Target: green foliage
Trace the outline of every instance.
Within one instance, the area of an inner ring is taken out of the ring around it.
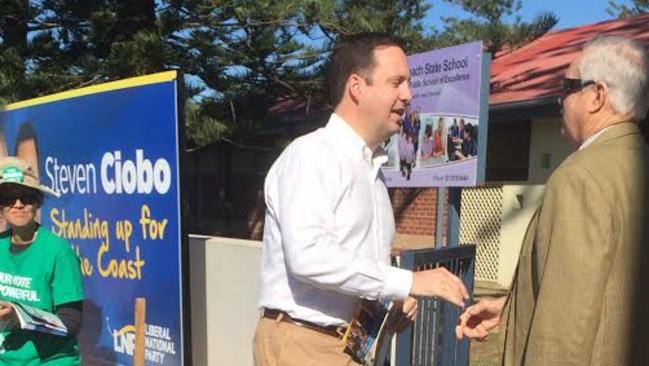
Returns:
[[[227,126],[206,113],[204,108],[201,108],[201,105],[190,99],[185,102],[185,113],[186,133],[191,136],[196,146],[204,146],[222,137],[227,130]]]
[[[547,13],[531,23],[508,24],[502,19],[520,9],[520,0],[445,0],[460,6],[475,17],[467,20],[447,19],[447,29],[425,33],[422,22],[432,5],[422,0],[74,0],[0,0],[0,98],[12,102],[107,81],[173,69],[183,71],[188,101],[184,110],[190,146],[201,146],[224,137],[243,141],[268,121],[268,110],[282,98],[308,98],[315,104],[323,102],[322,66],[332,46],[343,36],[362,31],[380,31],[396,34],[404,38],[410,51],[415,52],[476,39],[484,39],[492,53],[504,46],[514,47],[539,36],[556,23],[556,17]]]
[[[632,0],[630,5],[622,4],[615,0],[608,0],[609,7],[608,5],[607,11],[609,14],[619,18],[627,18],[635,16],[641,14],[649,13],[649,0]]]
[[[461,19],[450,17],[444,19],[447,26],[444,32],[438,34],[441,44],[455,44],[475,40],[482,40],[486,49],[494,58],[498,51],[517,48],[543,35],[555,26],[559,18],[551,12],[545,12],[538,15],[530,22],[523,22],[518,15],[512,24],[506,23],[506,18],[513,16],[520,11],[522,5],[521,0],[443,0],[449,3],[457,5],[473,16],[467,19]]]

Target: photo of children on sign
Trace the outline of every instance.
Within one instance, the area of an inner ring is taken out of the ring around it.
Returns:
[[[419,114],[413,111],[408,117],[408,113],[404,114],[401,131],[396,135],[385,141],[383,147],[388,155],[388,161],[385,166],[393,169],[397,169],[406,180],[410,180],[414,168],[419,167],[420,169],[429,168],[445,164],[477,158],[478,146],[478,121],[474,118],[458,116],[440,116],[432,114]]]
[[[421,149],[418,155],[419,163],[422,167],[428,167],[455,161],[476,158],[477,154],[478,141],[477,137],[478,125],[476,119],[446,116],[427,116],[424,124],[420,132]]]

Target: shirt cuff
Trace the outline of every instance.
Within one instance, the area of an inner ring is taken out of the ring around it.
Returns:
[[[385,274],[385,277],[383,285],[382,297],[388,298],[392,300],[404,299],[408,297],[411,291],[413,275],[411,271],[383,264],[381,264],[383,270]]]

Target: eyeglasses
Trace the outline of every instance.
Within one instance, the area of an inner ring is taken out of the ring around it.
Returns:
[[[0,206],[5,207],[12,207],[16,204],[17,200],[20,200],[22,204],[27,205],[36,205],[40,203],[40,198],[37,194],[26,193],[22,194],[15,195],[7,194],[0,194]]]
[[[585,81],[580,79],[574,78],[564,78],[562,87],[562,95],[558,99],[559,106],[563,104],[563,100],[565,100],[570,94],[578,92],[590,85],[596,84],[598,82],[591,80],[587,80]]]
[[[574,78],[563,78],[563,95],[566,96],[572,93],[580,91],[584,88],[588,86],[597,83],[592,80],[588,80],[584,81],[580,79]]]

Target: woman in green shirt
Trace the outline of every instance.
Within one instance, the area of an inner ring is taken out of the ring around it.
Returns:
[[[80,359],[76,338],[81,327],[83,291],[79,260],[67,242],[40,225],[36,220],[38,210],[42,205],[45,192],[58,197],[57,193],[40,184],[34,171],[28,162],[14,157],[0,158],[0,212],[9,228],[0,234],[0,323],[11,320],[14,325],[0,332],[0,365],[22,365],[26,366],[39,365],[80,365]],[[8,302],[22,304],[38,308],[56,314],[67,328],[69,336],[61,336],[40,332],[20,329],[16,324],[15,309]]]

